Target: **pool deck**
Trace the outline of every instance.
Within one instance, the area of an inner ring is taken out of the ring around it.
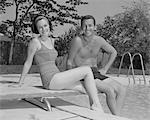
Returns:
[[[136,75],[136,79],[135,85],[132,76],[127,77],[123,75],[119,76],[121,77],[116,77],[116,75],[109,75],[111,76],[118,81],[123,84],[129,87],[125,103],[121,112],[121,117],[111,115],[111,114],[106,104],[105,97],[105,95],[100,95],[100,103],[101,101],[103,107],[106,114],[103,114],[95,112],[89,109],[89,105],[87,95],[68,96],[57,98],[52,98],[50,99],[51,103],[54,107],[52,108],[52,112],[49,112],[42,109],[36,106],[22,100],[1,100],[0,103],[0,119],[3,120],[87,120],[91,119],[102,120],[149,120],[150,118],[150,87],[149,83],[150,79],[150,76],[146,76],[146,83],[144,86],[144,81],[140,82],[137,80],[142,79],[142,76],[140,76]],[[18,82],[20,74],[3,74],[5,75],[0,75],[0,91],[3,85],[3,87],[5,87],[14,82]],[[41,80],[39,74],[30,74],[26,77],[25,82],[27,86],[29,86],[38,85],[36,86],[41,85]]]

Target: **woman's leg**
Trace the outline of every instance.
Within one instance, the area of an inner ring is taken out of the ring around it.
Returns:
[[[95,82],[92,71],[91,71],[90,67],[89,67],[83,66],[85,67],[80,67],[76,68],[66,71],[55,74],[50,83],[50,89],[66,89],[82,79],[84,79],[84,84],[86,91],[93,103],[96,108],[97,106],[102,113],[103,111],[101,105],[99,101],[99,100],[96,87]]]

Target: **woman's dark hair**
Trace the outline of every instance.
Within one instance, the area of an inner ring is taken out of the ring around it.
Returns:
[[[50,28],[51,31],[52,29],[52,25],[50,21],[49,22],[48,18],[43,15],[36,15],[38,16],[34,17],[34,20],[33,18],[31,29],[33,33],[38,34],[39,34],[39,32],[37,28],[37,23],[39,20],[46,19],[48,21]]]
[[[81,20],[81,28],[83,25],[83,23],[85,20],[92,19],[95,27],[96,24],[96,21],[94,17],[91,15],[86,15],[82,17]]]

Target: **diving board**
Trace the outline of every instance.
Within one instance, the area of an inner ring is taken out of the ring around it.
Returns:
[[[47,90],[43,88],[41,87],[43,86],[37,86],[21,87],[9,87],[3,86],[5,87],[0,87],[0,100],[4,100],[5,99],[9,100],[14,99],[31,98],[40,97],[54,97],[70,95],[77,95],[82,94],[74,90]]]
[[[65,96],[77,95],[82,94],[74,90],[47,90],[43,88],[41,87],[43,86],[34,86],[16,87],[0,86],[0,100],[7,100],[18,99],[22,99],[34,104],[37,104],[37,106],[41,107],[43,106],[45,110],[45,106],[47,110],[51,110],[51,107],[50,102],[47,101],[48,98],[53,98],[63,96]]]

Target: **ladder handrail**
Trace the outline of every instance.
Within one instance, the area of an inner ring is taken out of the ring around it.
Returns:
[[[133,62],[133,61],[135,57],[135,56],[139,56],[140,58],[142,69],[143,77],[145,85],[146,83],[145,73],[144,66],[142,56],[140,53],[135,53],[132,57],[132,64]],[[131,67],[131,64],[128,70],[128,75]]]
[[[132,76],[135,84],[134,71],[132,60],[132,57],[130,52],[125,52],[122,56],[120,64],[119,69],[117,76],[119,77],[122,65],[124,58],[125,55],[129,55],[131,68],[132,68]],[[128,73],[127,76],[129,75]]]

